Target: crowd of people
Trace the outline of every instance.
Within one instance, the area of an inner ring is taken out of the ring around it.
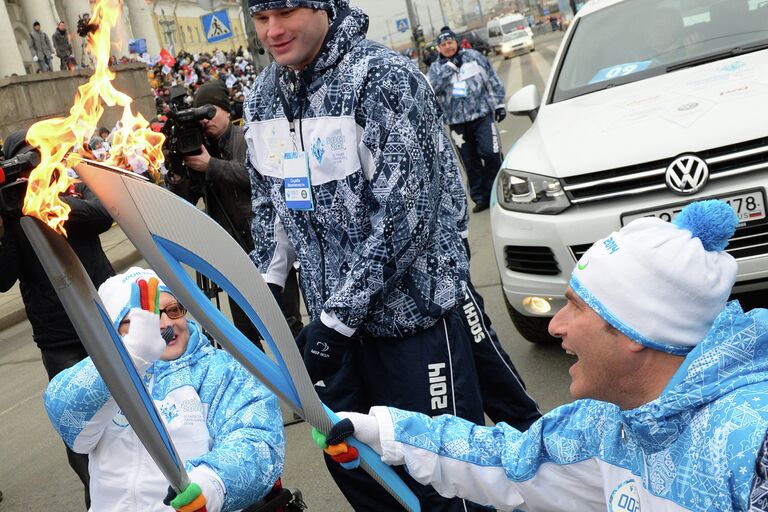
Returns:
[[[356,452],[343,441],[353,433],[392,465],[426,510],[689,510],[768,510],[767,404],[763,396],[768,376],[768,310],[745,311],[729,300],[737,264],[724,250],[738,223],[732,208],[717,200],[692,203],[671,223],[644,217],[594,243],[574,270],[566,293],[567,305],[551,320],[550,331],[577,360],[571,371],[573,402],[542,415],[503,347],[469,275],[468,208],[462,166],[477,213],[489,207],[492,181],[501,162],[496,125],[505,118],[503,85],[485,56],[462,46],[448,26],[435,41],[440,55],[424,76],[410,60],[367,38],[368,16],[344,0],[249,0],[249,15],[272,62],[260,73],[242,50],[195,55],[184,52],[149,67],[148,78],[157,98],[158,124],[171,107],[173,89],[183,88],[186,107],[214,107],[200,123],[206,142],[165,176],[169,188],[191,202],[203,196],[210,215],[236,238],[265,279],[292,327],[309,375],[324,403],[344,418],[328,433],[314,433],[332,477],[354,510],[394,511],[403,509],[370,475],[355,467]],[[71,231],[76,235],[80,221],[89,229],[68,241],[86,263],[115,329],[147,386],[193,482],[185,489],[168,489],[162,474],[149,458],[84,350],[19,230],[6,228],[0,258],[17,271],[1,283],[5,290],[18,279],[51,382],[44,396],[49,417],[67,446],[73,468],[90,458],[90,473],[77,471],[86,487],[86,506],[93,510],[232,511],[246,508],[268,495],[283,469],[285,440],[275,396],[227,354],[215,348],[153,271],[136,268],[115,276],[97,240],[111,218],[85,188],[72,201]],[[258,334],[243,313],[233,310],[233,323],[259,346]],[[90,151],[109,150],[110,129],[93,136]],[[14,153],[31,150],[23,132],[10,137]],[[305,326],[298,312],[299,290],[309,317]],[[62,323],[53,333],[52,314]],[[485,414],[496,424],[485,427]]]

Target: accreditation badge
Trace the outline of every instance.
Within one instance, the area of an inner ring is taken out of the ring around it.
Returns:
[[[453,83],[453,89],[452,93],[453,97],[463,98],[468,96],[468,91],[467,82],[462,80],[463,81],[458,81]]]
[[[289,209],[296,210],[305,210],[310,211],[314,210],[314,206],[311,187],[308,156],[306,152],[302,151],[284,152],[283,163],[284,186],[286,205]]]

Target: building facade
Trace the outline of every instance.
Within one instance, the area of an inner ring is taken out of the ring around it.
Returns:
[[[182,49],[194,53],[224,49],[248,48],[243,24],[249,19],[242,6],[243,2],[236,0],[215,0],[201,3],[213,6],[213,11],[227,10],[231,24],[232,37],[216,43],[208,43],[203,31],[202,16],[211,12],[210,8],[201,7],[200,2],[195,0],[123,0],[123,10],[112,32],[112,52],[115,57],[130,56],[128,46],[131,39],[145,39],[149,56],[156,56],[163,47],[174,53]],[[83,14],[90,13],[94,0],[0,0],[0,47],[4,49],[0,56],[0,77],[37,72],[37,66],[33,61],[28,42],[33,23],[37,20],[41,25],[41,30],[51,38],[59,21],[64,21],[77,63],[82,64],[86,41],[76,34],[77,21]],[[53,69],[59,69],[59,58],[53,57]],[[85,64],[89,64],[87,54]]]

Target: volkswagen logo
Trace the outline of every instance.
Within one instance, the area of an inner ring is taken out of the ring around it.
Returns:
[[[667,187],[673,192],[680,195],[690,195],[699,191],[705,186],[709,179],[709,170],[705,161],[699,157],[694,155],[684,155],[675,159],[667,168],[665,176]]]

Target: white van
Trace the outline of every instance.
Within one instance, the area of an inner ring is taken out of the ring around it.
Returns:
[[[488,41],[490,45],[494,50],[496,54],[500,53],[502,44],[510,39],[513,33],[519,30],[526,30],[531,37],[533,37],[533,33],[527,22],[526,18],[520,14],[513,14],[491,20],[487,23],[488,37]]]

